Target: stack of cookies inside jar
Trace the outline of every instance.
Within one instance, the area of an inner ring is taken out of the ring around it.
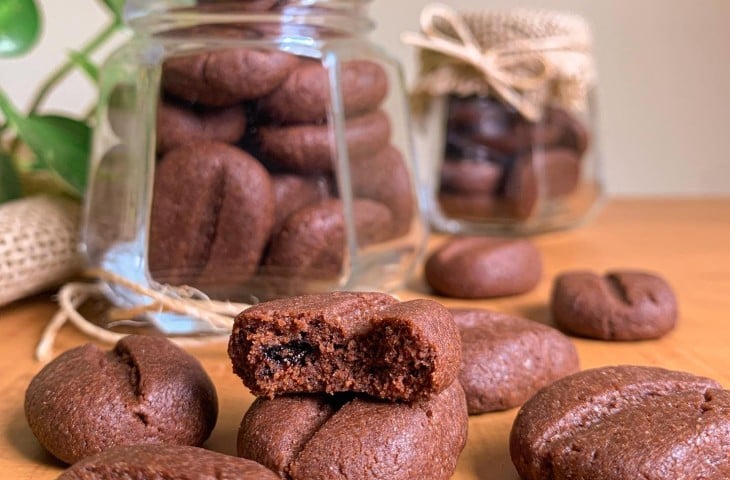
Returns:
[[[149,274],[156,282],[176,286],[192,286],[218,298],[244,300],[349,287],[363,287],[368,276],[384,288],[403,279],[416,258],[423,236],[409,144],[404,132],[407,106],[396,65],[358,37],[371,26],[358,15],[359,1],[311,6],[305,2],[273,2],[255,7],[239,2],[216,2],[174,12],[178,15],[197,15],[195,25],[158,32],[155,39],[164,46],[154,136],[155,149],[147,251]]]
[[[428,164],[431,172],[431,220],[436,228],[452,233],[473,232],[531,233],[576,225],[591,211],[602,194],[591,99],[595,89],[595,69],[592,58],[590,29],[582,18],[564,13],[520,10],[459,13],[441,6],[424,9],[421,34],[407,34],[403,40],[420,48],[420,73],[413,95],[416,114],[426,119],[429,130]]]

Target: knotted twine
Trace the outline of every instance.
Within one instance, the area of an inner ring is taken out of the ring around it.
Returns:
[[[202,292],[187,286],[175,287],[162,285],[159,290],[148,287],[111,272],[101,269],[87,269],[82,274],[88,278],[105,282],[98,283],[71,282],[64,285],[58,292],[59,310],[46,327],[38,344],[35,353],[36,360],[47,361],[52,354],[53,344],[60,328],[68,321],[88,336],[105,343],[114,343],[128,334],[115,332],[92,322],[83,316],[78,310],[83,303],[94,297],[105,297],[107,285],[115,284],[127,289],[136,294],[151,299],[150,303],[127,308],[112,308],[107,312],[109,319],[114,321],[109,326],[153,327],[154,323],[144,318],[146,314],[167,312],[190,316],[202,322],[207,326],[205,335],[200,337],[167,337],[174,343],[183,347],[199,346],[228,341],[235,316],[252,305],[246,304],[211,300]]]
[[[462,96],[481,95],[495,95],[512,106],[530,121],[539,121],[547,103],[555,103],[570,109],[585,110],[589,91],[596,78],[595,66],[592,54],[592,37],[589,25],[578,15],[548,11],[519,9],[460,13],[445,5],[431,4],[423,9],[420,19],[421,33],[405,32],[401,38],[406,43],[420,48],[420,74],[412,94],[413,106],[416,114],[424,113],[433,98],[451,94]]]

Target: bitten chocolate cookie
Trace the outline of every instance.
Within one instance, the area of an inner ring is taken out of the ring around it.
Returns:
[[[189,108],[170,102],[161,101],[158,106],[156,136],[157,134],[157,154],[161,155],[182,145],[207,140],[218,141],[226,143],[235,143],[243,136],[246,126],[246,116],[244,110],[241,106],[236,106],[224,108]]]
[[[182,445],[200,445],[208,438],[216,422],[218,410],[216,393],[213,384],[197,360],[165,338],[145,336],[128,336],[119,341],[112,351],[104,352],[91,343],[65,352],[43,368],[31,381],[25,395],[25,414],[32,432],[44,447],[59,459],[67,463],[73,463],[83,458],[119,445],[162,443]]]
[[[637,340],[657,338],[663,336],[674,328],[677,318],[677,301],[671,288],[662,278],[647,272],[624,270],[618,270],[601,276],[589,271],[566,272],[558,276],[554,282],[551,300],[551,309],[554,321],[558,327],[567,332],[587,337],[608,340]]]
[[[196,447],[169,445],[135,445],[115,448],[85,459],[75,464],[61,475],[57,480],[95,480],[160,479],[200,480],[225,479],[250,480],[281,480],[272,471],[253,461],[230,456]]]
[[[390,146],[372,156],[353,157],[350,162],[351,174],[354,196],[368,198],[385,204],[392,211],[394,223],[394,236],[401,236],[407,233],[410,229],[415,207],[414,196],[414,190],[411,183],[412,178],[401,154],[396,148]]]
[[[206,285],[225,281],[239,284],[248,280],[255,272],[274,222],[274,205],[273,190],[269,174],[257,160],[238,148],[217,142],[199,142],[181,147],[165,155],[156,167],[150,224],[149,257],[149,271],[157,281],[173,284]]]
[[[458,457],[466,442],[468,420],[463,393],[458,381],[441,393],[411,405],[339,396],[306,396],[280,397],[273,400],[258,398],[244,417],[238,435],[238,452],[240,456],[258,461],[275,471],[283,478],[294,480],[325,479],[374,480],[378,479],[399,480],[423,479],[446,480],[454,473]]]
[[[540,391],[522,407],[513,424],[510,439],[510,451],[513,462],[523,480],[549,480],[559,478],[615,480],[638,479],[666,480],[687,479],[730,479],[730,458],[727,447],[730,443],[730,394],[711,379],[653,367],[619,366],[587,370],[559,380]]]
[[[537,285],[541,277],[542,267],[540,252],[529,241],[484,237],[454,237],[432,253],[425,264],[425,277],[429,285],[439,294],[459,298],[488,298],[526,293]]]
[[[462,342],[462,361],[459,379],[466,395],[469,414],[475,414],[512,408],[520,405],[530,398],[536,391],[560,378],[578,371],[579,365],[577,351],[568,338],[555,329],[526,319],[484,310],[451,309],[452,314],[461,334]]]
[[[342,201],[337,198],[305,207],[288,216],[280,230],[273,235],[261,272],[271,275],[285,277],[297,282],[303,278],[313,279],[334,278],[342,271],[347,245],[344,214]],[[362,247],[387,240],[393,237],[394,231],[393,217],[391,212],[384,204],[365,199],[356,199],[353,203],[353,214],[358,246]]]
[[[167,59],[163,64],[161,82],[165,91],[184,100],[209,106],[230,106],[245,100],[255,99],[266,95],[275,89],[283,82],[299,61],[296,56],[280,51],[240,48],[211,50]],[[246,39],[252,35],[248,30],[227,28],[218,32],[214,31],[210,33],[218,38],[225,37]]]
[[[335,292],[270,301],[249,308],[236,318],[228,349],[235,372],[255,395],[271,397],[291,393],[310,393],[361,392],[383,399],[412,402],[441,392],[455,380],[459,367],[461,344],[458,331],[451,315],[443,306],[431,300],[416,300],[402,303],[386,294]]]
[[[281,86],[259,103],[262,112],[278,123],[321,123],[327,119],[328,107],[331,103],[330,92],[329,73],[318,61],[308,61],[300,64],[284,82]],[[375,110],[386,96],[388,89],[388,82],[386,74],[382,67],[374,62],[366,60],[355,60],[342,63],[341,71],[342,99],[346,116],[356,116],[365,112]]]
[[[328,172],[334,169],[333,161],[334,157],[331,126],[327,124],[301,125],[281,127],[262,127],[258,129],[260,148],[266,161],[277,167],[296,172],[308,173],[317,172]],[[391,134],[391,126],[387,115],[382,109],[346,120],[345,138],[350,158],[368,157],[384,149],[388,144]]]

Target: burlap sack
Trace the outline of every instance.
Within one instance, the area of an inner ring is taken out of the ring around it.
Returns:
[[[79,203],[58,197],[44,196],[36,196],[13,201],[0,205],[0,306],[51,287],[58,286],[79,271],[82,263],[77,251],[80,211]]]

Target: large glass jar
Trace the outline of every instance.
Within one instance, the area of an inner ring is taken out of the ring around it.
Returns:
[[[408,120],[408,107],[398,64],[365,38],[373,25],[365,14],[366,0],[146,1],[128,1],[126,13],[136,36],[108,60],[101,75],[101,94],[82,239],[90,263],[151,289],[170,292],[193,290],[215,300],[250,302],[274,297],[341,289],[391,290],[401,285],[416,262],[426,234],[419,197]],[[191,333],[202,328],[195,320],[161,313],[154,320],[165,333]],[[127,306],[144,302],[128,289],[109,285],[114,302]]]

